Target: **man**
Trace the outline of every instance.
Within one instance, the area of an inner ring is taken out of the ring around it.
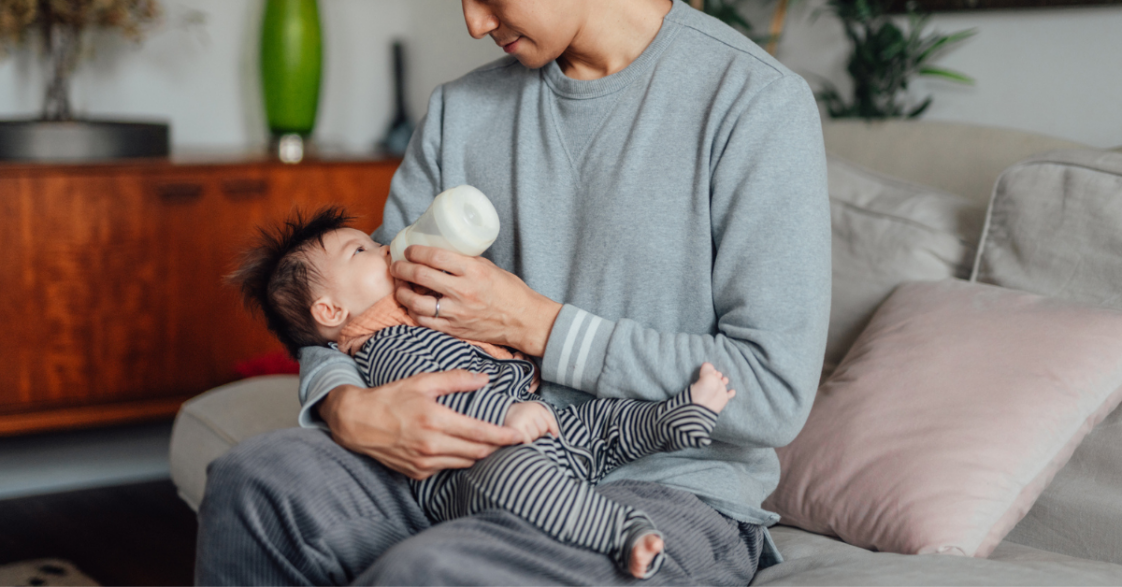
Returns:
[[[748,584],[759,565],[777,560],[765,527],[777,520],[758,506],[779,480],[774,449],[793,440],[809,412],[821,366],[829,311],[830,239],[824,156],[816,105],[805,83],[735,31],[679,2],[668,0],[463,0],[464,16],[473,38],[490,37],[512,56],[437,88],[392,185],[383,225],[372,237],[383,245],[424,211],[436,193],[459,184],[473,184],[493,199],[504,229],[483,260],[415,246],[391,268],[395,277],[424,288],[400,287],[395,294],[420,324],[463,338],[505,345],[541,360],[543,398],[564,406],[596,396],[662,400],[683,387],[701,362],[712,361],[737,391],[707,448],[645,458],[616,470],[597,491],[648,513],[665,535],[667,562],[649,584]],[[424,375],[365,390],[349,357],[329,350],[306,348],[302,355],[302,430],[278,432],[248,441],[212,465],[201,513],[197,579],[200,583],[523,584],[547,583],[618,584],[633,582],[598,554],[552,540],[512,514],[495,510],[432,527],[412,499],[402,475],[420,480],[442,469],[467,467],[517,439],[513,431],[472,420],[438,406],[434,396],[481,387],[485,381],[463,372]]]

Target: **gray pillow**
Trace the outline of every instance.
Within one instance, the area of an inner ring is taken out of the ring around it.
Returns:
[[[833,156],[827,156],[828,179],[833,231],[833,271],[832,304],[823,378],[831,374],[879,306],[899,284],[908,281],[926,280],[935,281],[951,277],[967,278],[984,214],[984,207],[962,197],[880,174]]]
[[[1020,162],[1003,172],[995,186],[972,280],[1046,295],[1122,308],[1122,153],[1093,150],[1066,150],[1052,152]]]
[[[1002,174],[995,187],[972,279],[981,282],[1122,309],[1122,153],[1092,150],[1055,151],[1015,164]],[[1122,410],[1116,410],[1086,436],[1069,461],[1006,540],[1067,555],[1122,564]]]

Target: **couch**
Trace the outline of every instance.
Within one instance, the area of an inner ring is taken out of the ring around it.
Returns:
[[[1087,146],[1017,131],[936,122],[829,123],[823,128],[831,169],[831,204],[835,209],[835,262],[834,303],[824,379],[834,369],[879,302],[900,282],[947,277],[970,278],[976,261],[978,240],[996,179],[1010,166],[1038,154],[1059,149],[1087,150]],[[781,523],[770,530],[786,561],[760,571],[753,584],[763,585],[1046,584],[1122,584],[1122,449],[1122,411],[1118,409],[1092,430],[1026,515],[987,558],[876,552]],[[171,473],[182,499],[196,509],[204,493],[207,463],[248,437],[295,424],[297,377],[267,375],[216,388],[185,403],[176,419],[171,444]],[[874,251],[858,261],[841,259],[837,252],[852,244],[847,239],[868,236],[865,222],[896,222],[948,237],[932,241],[921,262],[902,261],[895,250]],[[866,197],[859,193],[866,181],[882,181],[916,190],[930,189],[937,196],[909,196],[893,204],[882,197]]]

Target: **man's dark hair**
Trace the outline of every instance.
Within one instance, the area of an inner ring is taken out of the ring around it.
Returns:
[[[320,284],[321,276],[308,261],[307,253],[311,247],[318,244],[322,248],[324,234],[346,227],[353,218],[340,206],[323,207],[309,216],[297,211],[282,225],[260,228],[257,244],[244,252],[237,270],[227,277],[228,282],[239,288],[246,308],[251,312],[260,311],[267,325],[294,358],[298,358],[299,349],[306,346],[321,346],[328,343],[319,331],[310,311],[314,298],[314,287]]]

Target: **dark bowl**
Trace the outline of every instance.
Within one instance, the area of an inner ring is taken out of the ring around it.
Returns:
[[[162,122],[129,122],[94,120],[54,121],[29,120],[0,121],[0,160],[17,161],[91,161],[127,158],[166,157],[169,153],[169,124]]]

